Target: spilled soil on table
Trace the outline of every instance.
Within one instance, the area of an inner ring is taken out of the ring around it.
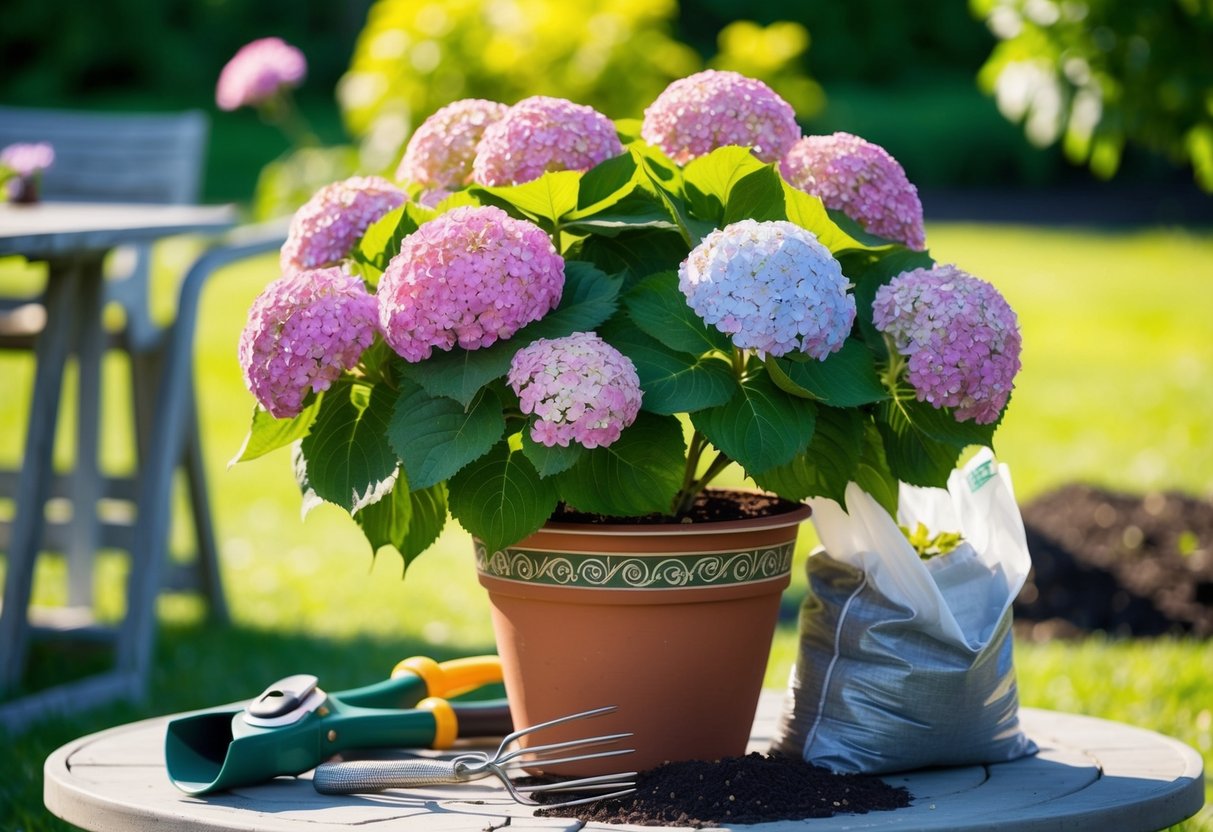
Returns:
[[[578,806],[537,810],[537,816],[574,818],[587,822],[702,828],[714,826],[829,817],[839,813],[860,814],[909,806],[911,796],[904,788],[890,786],[879,778],[859,775],[837,775],[796,758],[755,754],[718,760],[666,763],[638,775],[634,794]],[[569,800],[567,795],[553,794],[548,800]]]

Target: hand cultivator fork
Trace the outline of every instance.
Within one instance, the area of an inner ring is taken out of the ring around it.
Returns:
[[[316,768],[313,778],[315,790],[327,794],[347,794],[468,782],[492,775],[502,783],[513,800],[523,805],[541,805],[531,794],[576,793],[582,796],[567,801],[541,804],[547,807],[571,806],[633,793],[635,772],[624,772],[536,785],[518,785],[507,774],[512,769],[541,766],[545,769],[567,763],[632,753],[630,748],[580,752],[591,747],[611,744],[630,737],[629,733],[610,734],[507,750],[511,744],[525,736],[576,720],[590,718],[614,711],[612,706],[574,714],[515,731],[504,738],[494,754],[477,751],[465,752],[451,759],[371,760],[325,763]]]

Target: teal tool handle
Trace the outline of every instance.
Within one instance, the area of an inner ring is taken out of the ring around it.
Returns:
[[[387,711],[343,706],[324,719],[325,729],[322,738],[328,753],[355,748],[379,748],[388,747],[444,749],[450,747],[457,738],[484,737],[501,737],[513,730],[507,701],[503,699],[463,703],[453,703],[437,698],[429,698],[420,702],[417,710]]]
[[[404,674],[374,684],[354,689],[329,694],[331,698],[352,706],[362,708],[403,709],[413,708],[429,694],[425,681],[419,676],[412,674]]]
[[[440,728],[434,712],[429,710],[383,711],[375,709],[344,708],[339,712],[333,712],[322,724],[325,729],[320,738],[325,756],[344,750],[358,748],[432,748]]]
[[[484,655],[437,662],[427,657],[415,656],[397,663],[389,680],[360,688],[328,694],[334,698],[356,707],[371,708],[412,708],[427,697],[455,698],[485,685],[502,682],[501,660],[495,655]]]

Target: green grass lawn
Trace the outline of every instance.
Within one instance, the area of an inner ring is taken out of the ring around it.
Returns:
[[[487,605],[473,577],[468,536],[452,525],[435,548],[416,562],[402,582],[400,560],[387,551],[374,559],[356,527],[340,511],[322,506],[301,523],[298,497],[285,452],[227,469],[226,462],[240,446],[252,406],[236,365],[235,346],[249,301],[277,274],[274,256],[221,271],[205,294],[197,344],[199,388],[211,486],[228,594],[237,626],[227,631],[206,628],[192,599],[163,598],[156,674],[147,704],[107,706],[6,740],[10,751],[0,763],[0,830],[62,829],[41,807],[41,764],[48,752],[75,736],[134,718],[217,703],[257,693],[265,683],[289,672],[316,672],[334,689],[378,679],[400,658],[421,652],[443,657],[493,650]],[[1172,489],[1213,496],[1213,258],[1213,234],[1171,230],[1115,232],[946,224],[927,227],[932,254],[996,283],[1018,312],[1024,334],[1024,368],[998,440],[998,455],[1011,466],[1021,501],[1074,479],[1137,492]],[[1023,703],[1125,720],[1179,737],[1199,750],[1213,768],[1213,646],[1206,641],[1111,641],[1095,637],[1077,643],[1019,644],[1016,655]],[[15,394],[0,400],[0,463],[17,462],[31,370],[27,362],[0,356],[0,377]],[[121,435],[125,383],[119,361],[107,361],[105,467],[119,472],[131,465],[129,439]],[[781,688],[796,648],[793,624],[778,632],[766,683]],[[98,580],[106,611],[118,615],[124,563],[116,556],[103,559]],[[36,591],[39,601],[52,604],[61,598],[58,563],[40,565]],[[192,245],[162,250],[163,273],[172,274],[193,256]],[[0,261],[0,291],[25,279],[12,261]],[[55,677],[61,657],[44,655],[38,677]],[[1213,829],[1213,811],[1207,810],[1183,829]],[[813,543],[807,529],[798,554],[801,561]],[[62,444],[70,445],[69,425],[61,426]],[[800,580],[789,594],[790,604],[804,588]],[[172,307],[167,288],[158,304]]]

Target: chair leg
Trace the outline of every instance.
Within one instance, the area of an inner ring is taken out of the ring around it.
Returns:
[[[28,607],[32,592],[33,573],[45,526],[44,512],[53,474],[52,469],[53,450],[62,386],[62,377],[70,346],[71,311],[82,284],[88,282],[82,274],[91,264],[81,263],[62,268],[57,262],[53,267],[46,294],[47,325],[39,335],[35,346],[36,364],[34,386],[22,465],[17,484],[16,504],[6,565],[3,606],[0,610],[0,694],[8,693],[19,684],[23,675],[30,634]]]
[[[184,468],[195,547],[194,561],[189,568],[192,587],[199,591],[207,602],[210,621],[226,625],[230,620],[219,565],[218,548],[212,520],[192,373],[192,368],[186,368],[190,376],[185,388],[188,392],[188,399],[183,410],[183,416],[186,420],[180,440],[182,444],[173,450],[173,468]],[[130,352],[136,432],[141,471],[147,466],[157,413],[158,379],[162,379],[167,358],[163,349]],[[169,555],[166,543],[162,557],[167,559]]]
[[[105,334],[100,311],[100,287],[96,287],[89,297],[81,297],[77,312],[75,353],[78,371],[77,433],[75,461],[69,491],[72,513],[67,549],[68,577],[68,605],[92,609],[94,601],[93,575],[99,540],[99,522],[97,509],[103,490],[98,455],[101,406],[101,375],[105,344]]]
[[[191,379],[184,452],[184,462],[196,541],[196,554],[195,567],[203,594],[207,601],[210,620],[217,624],[226,625],[230,623],[219,563],[218,548],[212,520],[205,468],[197,403],[196,388]]]

